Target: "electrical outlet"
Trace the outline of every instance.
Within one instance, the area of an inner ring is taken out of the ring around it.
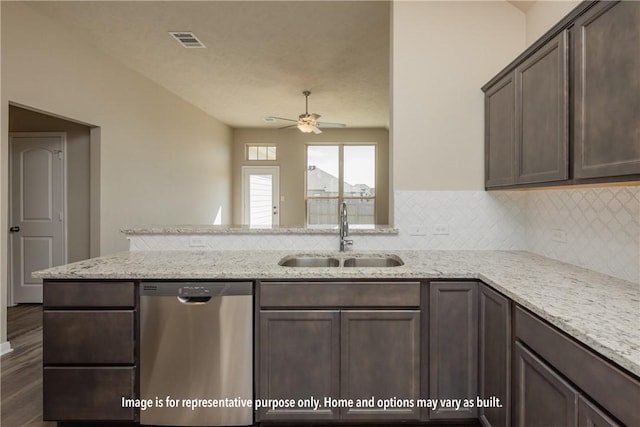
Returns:
[[[206,247],[205,236],[190,236],[189,239],[189,246],[192,247]]]
[[[450,234],[449,225],[447,224],[437,224],[433,226],[433,235],[448,235]]]
[[[423,226],[410,226],[409,229],[409,235],[414,236],[425,236],[426,234],[426,228]]]
[[[555,242],[562,243],[566,243],[567,241],[567,234],[565,229],[554,229],[552,230],[551,231],[551,240]]]

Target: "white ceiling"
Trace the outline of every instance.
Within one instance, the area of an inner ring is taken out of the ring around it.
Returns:
[[[30,3],[90,43],[223,122],[233,127],[279,127],[264,122],[263,117],[272,115],[293,118],[304,112],[303,90],[310,89],[309,110],[322,115],[322,121],[346,123],[350,127],[387,127],[389,123],[390,2],[384,1],[148,1],[72,1],[68,2],[46,1]],[[206,45],[208,49],[184,49],[169,35],[168,31],[191,31]]]

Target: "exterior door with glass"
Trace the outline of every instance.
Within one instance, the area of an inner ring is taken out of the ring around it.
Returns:
[[[252,227],[269,227],[279,225],[279,166],[246,166],[242,168],[243,182],[243,223]]]

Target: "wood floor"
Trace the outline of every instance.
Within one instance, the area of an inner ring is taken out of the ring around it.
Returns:
[[[0,361],[0,426],[5,427],[55,427],[56,423],[42,421],[42,304],[22,304],[17,306],[8,308],[7,315],[7,336],[14,351],[3,356]]]

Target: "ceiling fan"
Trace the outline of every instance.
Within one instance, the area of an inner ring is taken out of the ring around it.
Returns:
[[[308,112],[308,99],[311,92],[307,90],[302,92],[305,97],[305,113],[300,115],[297,120],[271,116],[265,117],[264,120],[269,123],[278,120],[293,122],[296,124],[285,126],[279,129],[290,128],[296,126],[301,132],[319,134],[323,131],[319,128],[341,128],[347,125],[342,123],[322,122],[317,121],[321,116],[318,114]]]

